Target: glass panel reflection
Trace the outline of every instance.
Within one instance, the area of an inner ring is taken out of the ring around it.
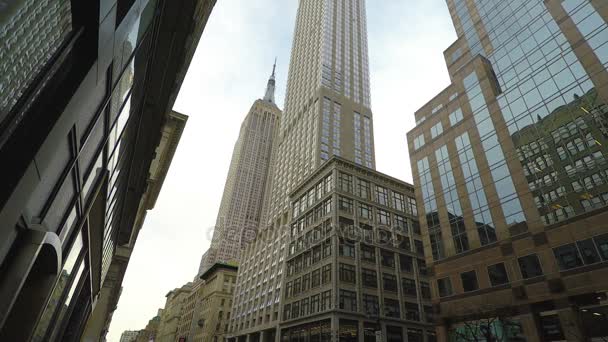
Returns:
[[[47,341],[45,335],[56,311],[59,313],[59,318],[53,321],[60,322],[65,313],[76,288],[77,282],[84,267],[84,263],[81,262],[75,278],[73,275],[75,267],[83,247],[82,231],[76,238],[67,256],[63,267],[45,310],[42,315],[34,334],[32,341],[37,342]],[[67,290],[67,297],[63,298],[67,286],[70,286]]]

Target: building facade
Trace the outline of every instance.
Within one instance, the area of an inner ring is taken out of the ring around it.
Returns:
[[[394,342],[409,341],[435,341],[435,337],[429,281],[427,275],[420,227],[417,220],[413,186],[365,167],[335,156],[303,182],[290,196],[292,207],[289,244],[285,266],[282,312],[280,328],[281,341],[375,341],[378,333],[384,341]]]
[[[121,335],[120,342],[135,342],[137,338],[139,331],[124,331]]]
[[[247,246],[239,268],[238,295],[248,294],[247,302],[238,304],[233,310],[233,316],[247,323],[234,325],[233,335],[246,335],[254,332],[265,340],[278,337],[276,330],[279,322],[284,261],[289,234],[290,212],[289,194],[307,177],[334,155],[343,157],[356,163],[374,169],[375,161],[372,115],[370,100],[369,71],[365,0],[346,1],[338,0],[300,0],[294,32],[284,110],[277,143],[276,160],[273,164],[270,195],[265,202],[267,215],[260,226],[256,240]]]
[[[604,1],[568,0],[531,1],[447,0],[458,38],[444,53],[452,83],[437,96],[415,113],[416,127],[407,135],[429,270],[432,275],[433,302],[440,320],[438,335],[442,341],[480,336],[523,341],[584,341],[608,336],[605,305],[608,282],[606,205],[607,195],[606,153],[608,114],[608,5]]]
[[[159,308],[157,315],[150,320],[144,329],[140,330],[137,335],[136,342],[145,342],[156,341],[156,337],[158,333],[158,329],[160,322],[163,310]]]
[[[263,211],[266,196],[270,194],[270,169],[275,151],[275,147],[281,118],[281,110],[276,106],[274,97],[275,87],[275,65],[263,99],[256,100],[242,123],[239,136],[235,145],[210,247],[201,260],[199,271],[199,276],[216,263],[238,263],[241,252],[245,245],[254,239],[259,225],[265,215]]]
[[[155,341],[164,342],[172,342],[177,341],[179,334],[180,322],[186,303],[192,292],[193,283],[188,283],[180,287],[168,292],[166,296],[166,302],[161,315],[158,330]]]
[[[200,0],[182,4],[161,0],[104,0],[88,2],[15,0],[1,3],[0,40],[4,43],[0,56],[0,157],[5,165],[0,195],[0,341],[103,341],[120,293],[122,279],[147,210],[153,208],[187,118],[170,110],[186,70],[215,1]]]
[[[233,297],[235,292],[238,267],[230,265],[217,263],[200,276],[204,284],[200,287],[194,312],[194,318],[191,327],[190,336],[186,341],[202,342],[213,341],[226,341],[229,325],[228,325],[231,315]]]

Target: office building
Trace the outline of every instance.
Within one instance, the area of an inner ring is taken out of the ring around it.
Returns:
[[[409,148],[429,270],[432,277],[433,300],[439,320],[438,337],[440,341],[477,337],[524,341],[581,341],[607,337],[608,235],[607,215],[608,181],[606,157],[608,113],[608,5],[605,1],[569,0],[529,1],[447,0],[458,38],[444,53],[451,81],[449,86],[415,113],[416,127],[408,133]]]
[[[0,53],[0,158],[4,166],[0,192],[0,341],[99,341],[104,339],[121,291],[122,279],[147,211],[153,208],[188,117],[170,110],[215,0],[179,2],[160,0],[40,1],[16,0],[1,3],[0,38],[4,45]]]
[[[199,276],[216,263],[238,263],[240,254],[245,245],[255,237],[259,223],[263,220],[265,199],[270,193],[270,175],[269,171],[272,164],[281,116],[281,111],[275,104],[275,64],[272,74],[268,82],[264,97],[255,101],[242,123],[239,135],[233,151],[232,158],[210,246],[201,259],[199,270]]]
[[[202,342],[209,341],[225,341],[229,326],[229,322],[231,315],[233,296],[234,296],[238,269],[236,266],[217,263],[201,275],[202,285],[200,286],[194,311],[194,318],[191,325],[189,336],[186,341]]]
[[[314,341],[375,341],[379,333],[383,341],[395,342],[408,341],[434,341],[435,336],[429,283],[427,278],[422,239],[416,213],[413,186],[373,170],[338,157],[333,157],[300,185],[290,196],[291,206],[290,241],[287,253],[282,297],[281,341],[309,340]]]
[[[121,335],[120,342],[135,342],[137,338],[139,331],[124,331]]]
[[[161,315],[156,337],[156,341],[163,342],[172,342],[178,340],[178,332],[181,318],[186,300],[191,295],[193,283],[190,282],[182,286],[171,291],[166,294],[166,301]]]
[[[237,282],[237,294],[242,299],[248,296],[246,302],[234,303],[233,318],[244,324],[232,324],[231,336],[253,336],[262,340],[273,340],[279,337],[278,328],[281,310],[281,292],[283,288],[283,274],[286,246],[290,239],[288,226],[291,220],[289,194],[310,175],[333,156],[339,156],[371,169],[375,168],[375,160],[372,115],[370,99],[369,70],[365,0],[348,1],[330,0],[320,1],[300,0],[296,18],[284,110],[280,126],[276,157],[277,162],[273,164],[271,184],[272,191],[265,204],[266,219],[260,224],[256,240],[247,246],[242,259],[249,261],[239,265],[240,276]]]

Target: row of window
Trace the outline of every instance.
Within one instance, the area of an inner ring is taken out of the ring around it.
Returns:
[[[338,209],[343,212],[350,214],[355,214],[360,218],[372,221],[374,220],[374,210],[376,214],[375,222],[381,225],[389,226],[393,225],[398,230],[406,232],[411,228],[415,233],[420,234],[420,227],[418,221],[412,220],[401,215],[395,214],[383,209],[374,207],[362,202],[358,202],[356,208],[356,214],[355,211],[355,203],[353,199],[341,195],[338,200]]]
[[[286,283],[285,292],[285,299],[307,292],[307,291],[328,283],[331,282],[331,264],[328,264],[311,272],[304,275]]]
[[[448,119],[449,117],[450,126],[454,126],[463,120],[463,115],[462,110],[459,108],[449,114]],[[441,120],[437,124],[433,125],[430,129],[431,139],[435,139],[436,138],[443,133],[444,129]],[[418,150],[425,145],[425,141],[424,134],[421,134],[414,138],[414,150]]]
[[[307,209],[312,207],[316,201],[320,200],[323,196],[331,192],[333,189],[332,175],[330,174],[317,184],[313,187],[305,194],[300,198],[296,200],[292,203],[293,217],[297,217]]]
[[[283,308],[283,320],[295,319],[301,317],[303,317],[328,310],[332,308],[331,290],[329,290],[324,292],[289,304],[285,304]]]
[[[302,215],[302,217],[298,220],[292,224],[291,231],[292,236],[295,236],[301,233],[307,228],[313,225],[320,220],[321,220],[332,213],[332,198],[330,197],[309,211],[306,215]]]
[[[315,246],[309,251],[307,251],[295,257],[287,262],[287,276],[289,276],[306,270],[310,267],[314,265],[324,259],[332,255],[332,246],[331,239],[327,239],[322,243]]]
[[[356,266],[347,264],[341,263],[339,265],[339,278],[341,282],[355,284],[357,283],[356,276]],[[378,280],[376,270],[361,268],[361,279],[363,287],[378,289]],[[391,292],[397,292],[398,288],[397,279],[395,275],[388,273],[382,273],[382,286],[383,290]],[[417,297],[418,293],[416,282],[414,279],[406,278],[401,278],[401,284],[404,295]],[[421,296],[425,299],[431,299],[430,287],[428,282],[421,281]]]
[[[403,318],[408,320],[417,321],[421,321],[420,311],[420,307],[418,303],[404,302],[404,307],[405,311],[403,315],[402,314],[401,306],[399,300],[388,298],[384,298],[382,310],[380,311],[379,299],[376,295],[362,294],[362,311],[366,316],[377,317],[381,316],[395,318]],[[338,305],[339,309],[348,311],[359,312],[357,297],[357,292],[341,289],[339,291],[339,301]],[[433,311],[431,306],[424,306],[424,310],[426,315],[426,321],[431,322],[433,321]]]
[[[370,182],[360,178],[354,177],[348,173],[340,172],[338,175],[338,189],[344,192],[354,194],[362,199],[372,200],[381,205],[392,208],[405,213],[415,216],[417,216],[416,202],[414,198]],[[374,189],[372,190],[372,184]]]
[[[608,234],[604,234],[599,236],[554,248],[553,252],[561,271],[563,271],[608,260]],[[518,258],[518,263],[522,278],[527,279],[543,275],[542,267],[539,258],[535,253],[530,255]],[[491,286],[498,286],[506,284],[510,282],[508,274],[504,262],[486,267]],[[471,292],[479,289],[478,279],[475,271],[469,271],[460,274],[462,284],[464,292]],[[437,281],[439,296],[442,297],[453,295],[453,291],[450,278],[442,278]]]
[[[363,262],[375,264],[377,259],[376,256],[376,247],[371,246],[364,244],[360,244],[359,246],[361,257],[361,261]],[[395,253],[384,249],[380,249],[380,263],[382,267],[394,268],[396,264]],[[414,272],[413,263],[414,258],[403,254],[399,254],[400,270],[406,272]],[[343,257],[355,258],[355,245],[342,241],[341,240],[339,250],[339,255]],[[426,275],[426,265],[424,259],[418,259],[419,274]]]

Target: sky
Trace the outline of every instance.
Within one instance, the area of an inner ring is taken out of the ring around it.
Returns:
[[[193,280],[197,272],[201,256],[208,247],[220,202],[233,148],[243,119],[256,99],[262,96],[276,56],[277,60],[277,86],[276,101],[281,108],[283,103],[298,0],[219,0],[210,17],[174,106],[174,110],[190,116],[155,207],[149,211],[135,247],[122,285],[123,291],[108,334],[108,342],[118,342],[123,330],[141,330],[165,303],[165,295],[171,290]],[[368,0],[367,4],[372,108],[373,113],[377,170],[408,182],[412,181],[405,134],[415,126],[414,112],[450,84],[443,52],[456,38],[445,0]]]

